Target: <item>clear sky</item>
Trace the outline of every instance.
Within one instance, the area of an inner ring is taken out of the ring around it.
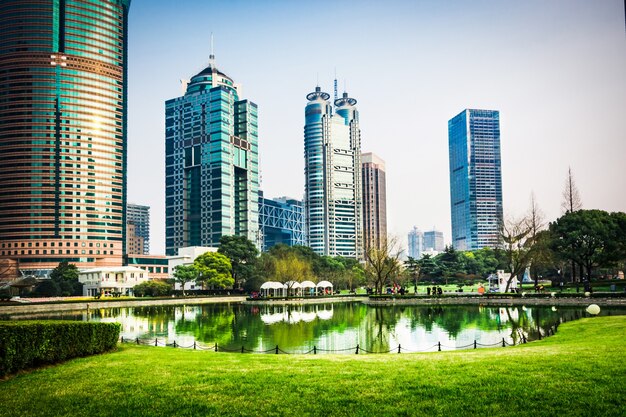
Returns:
[[[467,107],[500,110],[504,209],[505,216],[525,213],[532,191],[549,221],[558,217],[567,168],[571,166],[585,207],[626,212],[626,32],[623,0],[434,1],[280,1],[132,0],[129,19],[129,202],[151,205],[151,253],[164,253],[164,101],[181,95],[180,78],[188,79],[207,65],[212,31],[214,35],[217,67],[243,86],[243,97],[258,104],[261,186],[267,197],[289,196],[301,198],[304,192],[303,135],[305,97],[317,84],[332,95],[335,68],[341,93],[345,85],[350,96],[358,99],[362,135],[362,150],[374,152],[387,162],[387,206],[389,231],[405,242],[410,227],[442,229],[447,243],[451,240],[447,121]]]

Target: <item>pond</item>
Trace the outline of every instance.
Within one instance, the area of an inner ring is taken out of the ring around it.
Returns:
[[[373,307],[357,302],[327,304],[275,305],[216,304],[95,309],[88,312],[75,312],[60,313],[37,318],[83,320],[122,323],[122,338],[137,340],[146,344],[176,344],[183,347],[192,347],[195,341],[199,348],[212,348],[217,344],[219,350],[248,351],[260,352],[271,351],[278,345],[282,353],[309,353],[315,346],[316,352],[353,353],[358,344],[362,352],[396,352],[400,344],[402,352],[432,351],[443,350],[466,349],[475,347],[502,346],[503,338],[506,344],[518,344],[525,339],[531,341],[548,336],[551,328],[563,321],[571,321],[586,315],[583,307],[568,308],[543,306],[527,306],[500,307],[472,305],[464,306],[395,306]],[[626,314],[625,308],[603,308],[601,314]]]

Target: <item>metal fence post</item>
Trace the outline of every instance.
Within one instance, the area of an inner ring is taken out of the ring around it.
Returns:
[[[158,346],[158,340],[159,339],[155,338],[155,347]]]
[[[359,346],[357,343],[356,350],[355,354],[359,354]]]
[[[244,352],[244,346],[242,346],[241,351],[242,355]]]
[[[136,340],[136,344],[139,345],[139,339],[137,336]]]
[[[317,348],[316,350],[316,346],[314,346],[313,351],[314,354],[316,354]]]
[[[193,349],[196,350],[196,342],[194,339]]]
[[[173,342],[173,347],[176,348],[177,346],[176,341]]]
[[[280,346],[276,345],[275,350],[275,354],[278,354],[279,352],[279,347]]]
[[[399,344],[398,348],[398,352],[396,353],[400,354],[401,352],[401,345]]]
[[[441,351],[441,342],[438,342],[438,351]]]
[[[505,340],[506,339],[502,338],[502,347],[503,347],[507,346],[505,344]]]
[[[477,349],[477,342],[478,341],[474,340],[474,349]]]

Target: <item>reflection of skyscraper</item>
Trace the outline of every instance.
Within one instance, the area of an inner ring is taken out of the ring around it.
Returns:
[[[424,248],[424,235],[417,227],[413,227],[413,229],[409,232],[408,237],[408,256],[416,259],[420,259],[422,255]]]
[[[130,0],[91,1],[22,0],[0,2],[0,40],[0,157],[0,256],[19,260],[21,270],[51,269],[65,259],[81,267],[121,264],[125,241],[127,52],[128,14]]]
[[[386,196],[386,188],[385,165],[384,161],[373,153],[364,153],[361,155],[362,169],[363,211],[364,248],[381,248],[381,244],[387,239]]]
[[[452,245],[459,250],[472,250],[484,247],[496,247],[500,244],[499,229],[503,216],[502,199],[499,111],[466,109],[448,122],[449,132],[450,181],[452,234]]]
[[[356,100],[348,97],[347,92],[335,102],[335,114],[332,113],[332,106],[327,100],[331,97],[317,86],[315,91],[307,95],[308,102],[305,111],[305,213],[306,229],[309,245],[316,253],[323,255],[351,257],[361,259],[363,255],[362,240],[360,133]]]
[[[209,65],[191,79],[183,96],[166,101],[166,254],[175,255],[178,248],[189,246],[217,246],[222,235],[242,235],[256,243],[258,235],[258,150],[257,104],[240,98],[240,89],[231,78],[216,68],[212,54]]]
[[[423,243],[424,250],[431,250],[441,252],[445,249],[444,245],[444,241],[443,232],[435,230],[431,230],[433,231],[428,231],[424,232],[424,245]]]

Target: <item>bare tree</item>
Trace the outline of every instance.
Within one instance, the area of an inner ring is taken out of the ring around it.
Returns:
[[[538,285],[537,266],[544,260],[545,256],[543,252],[543,246],[536,245],[537,240],[540,232],[545,230],[546,225],[544,213],[537,204],[534,192],[532,192],[531,195],[530,206],[526,217],[527,225],[529,229],[529,238],[532,240],[528,243],[532,245],[530,257],[530,271],[531,277],[534,277],[535,285]]]
[[[365,257],[366,263],[365,268],[365,272],[368,279],[374,285],[376,294],[381,294],[384,286],[389,283],[391,278],[398,275],[401,271],[402,266],[399,259],[401,252],[397,248],[397,239],[393,238],[382,239],[379,248],[371,248],[366,251]]]
[[[524,217],[520,219],[508,218],[503,221],[500,228],[500,234],[503,244],[503,249],[506,259],[507,265],[511,275],[507,282],[505,292],[508,292],[511,284],[516,277],[523,273],[530,263],[532,254],[531,247],[532,249],[531,227],[530,229],[528,218]]]
[[[574,180],[571,167],[568,167],[568,172],[563,193],[562,192],[563,199],[561,206],[563,214],[572,213],[582,208],[582,201],[577,187]],[[576,262],[572,260],[571,267],[571,282],[576,282]],[[582,277],[582,264],[581,267],[580,277]]]
[[[563,214],[576,211],[582,209],[582,202],[579,191],[575,183],[572,172],[571,167],[569,167],[564,189],[562,194],[563,198],[561,205],[562,210]]]

